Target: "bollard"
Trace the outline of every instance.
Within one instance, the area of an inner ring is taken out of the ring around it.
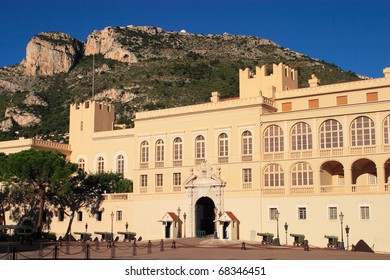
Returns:
[[[176,243],[174,239],[172,242],[171,249],[176,249]]]
[[[58,247],[59,246],[55,245],[53,253],[53,259],[56,260],[58,259]]]
[[[90,246],[88,243],[86,246],[85,255],[85,259],[88,260],[90,259]]]
[[[66,245],[66,254],[69,254],[70,252],[70,244],[69,240],[67,240]]]
[[[137,255],[137,249],[136,240],[134,240],[132,247],[132,252],[133,256]]]
[[[95,242],[95,246],[96,250],[99,250],[100,246],[99,248],[100,244],[99,240],[96,239]]]
[[[111,258],[114,259],[115,257],[115,244],[112,244],[111,249]]]
[[[12,250],[12,260],[16,260],[17,258],[16,247],[13,247]]]
[[[152,244],[150,240],[149,241],[147,245],[148,251],[148,253],[152,253]]]
[[[245,242],[242,242],[241,250],[246,250],[246,246]]]
[[[164,240],[161,239],[160,244],[160,251],[164,251]]]
[[[39,254],[40,257],[43,257],[43,245],[44,244],[40,243]]]

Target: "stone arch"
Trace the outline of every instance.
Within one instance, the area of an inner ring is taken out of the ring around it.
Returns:
[[[214,202],[211,198],[206,196],[207,197],[202,197],[197,200],[195,206],[195,229],[196,235],[199,235],[199,232],[203,232],[205,235],[209,235],[214,233],[215,229],[215,215],[216,217],[215,211],[216,207]]]
[[[344,185],[344,166],[338,161],[333,160],[331,161],[327,161],[322,164],[320,170],[320,184],[323,185]]]
[[[377,170],[375,162],[369,159],[365,158],[362,158],[357,160],[353,163],[351,167],[352,175],[352,184],[355,185],[363,185],[372,184],[375,182],[371,181],[375,178],[373,176],[377,177]]]

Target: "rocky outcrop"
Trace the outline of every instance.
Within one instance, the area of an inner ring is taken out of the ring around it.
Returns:
[[[85,45],[85,55],[102,54],[105,58],[120,61],[126,63],[134,63],[138,62],[138,60],[134,53],[127,49],[119,41],[119,35],[114,28],[108,27],[103,30],[95,31],[87,37],[87,41]]]
[[[11,119],[16,122],[19,126],[24,127],[28,127],[32,126],[41,122],[41,119],[33,114],[22,110],[16,107],[11,107],[6,109],[5,114],[5,120],[13,118]]]
[[[83,52],[83,43],[67,34],[58,32],[43,32],[33,37],[29,42],[26,49],[26,57],[21,64],[23,67],[25,73],[35,76],[48,75],[64,72],[68,72],[75,64]]]

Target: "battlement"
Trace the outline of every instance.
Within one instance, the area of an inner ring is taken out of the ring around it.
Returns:
[[[257,96],[262,95],[268,98],[275,99],[275,92],[280,91],[284,91],[298,88],[298,71],[282,63],[277,64],[279,65],[273,64],[272,73],[269,73],[266,65],[259,67],[257,65],[255,73],[248,68],[239,70],[240,98],[244,98],[253,97]]]

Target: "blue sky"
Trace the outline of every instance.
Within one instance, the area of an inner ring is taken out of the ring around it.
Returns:
[[[184,29],[191,33],[204,34],[220,34],[226,32],[232,34],[251,35],[269,39],[287,48],[337,65],[346,71],[351,70],[359,74],[374,77],[383,77],[382,69],[390,66],[390,1],[386,0],[235,0],[180,0],[137,0],[94,0],[67,0],[0,0],[0,67],[18,63],[24,58],[26,45],[31,37],[43,31],[59,31],[67,33],[82,41],[94,30],[102,29],[107,26],[145,25],[159,27],[169,31],[179,31]]]

